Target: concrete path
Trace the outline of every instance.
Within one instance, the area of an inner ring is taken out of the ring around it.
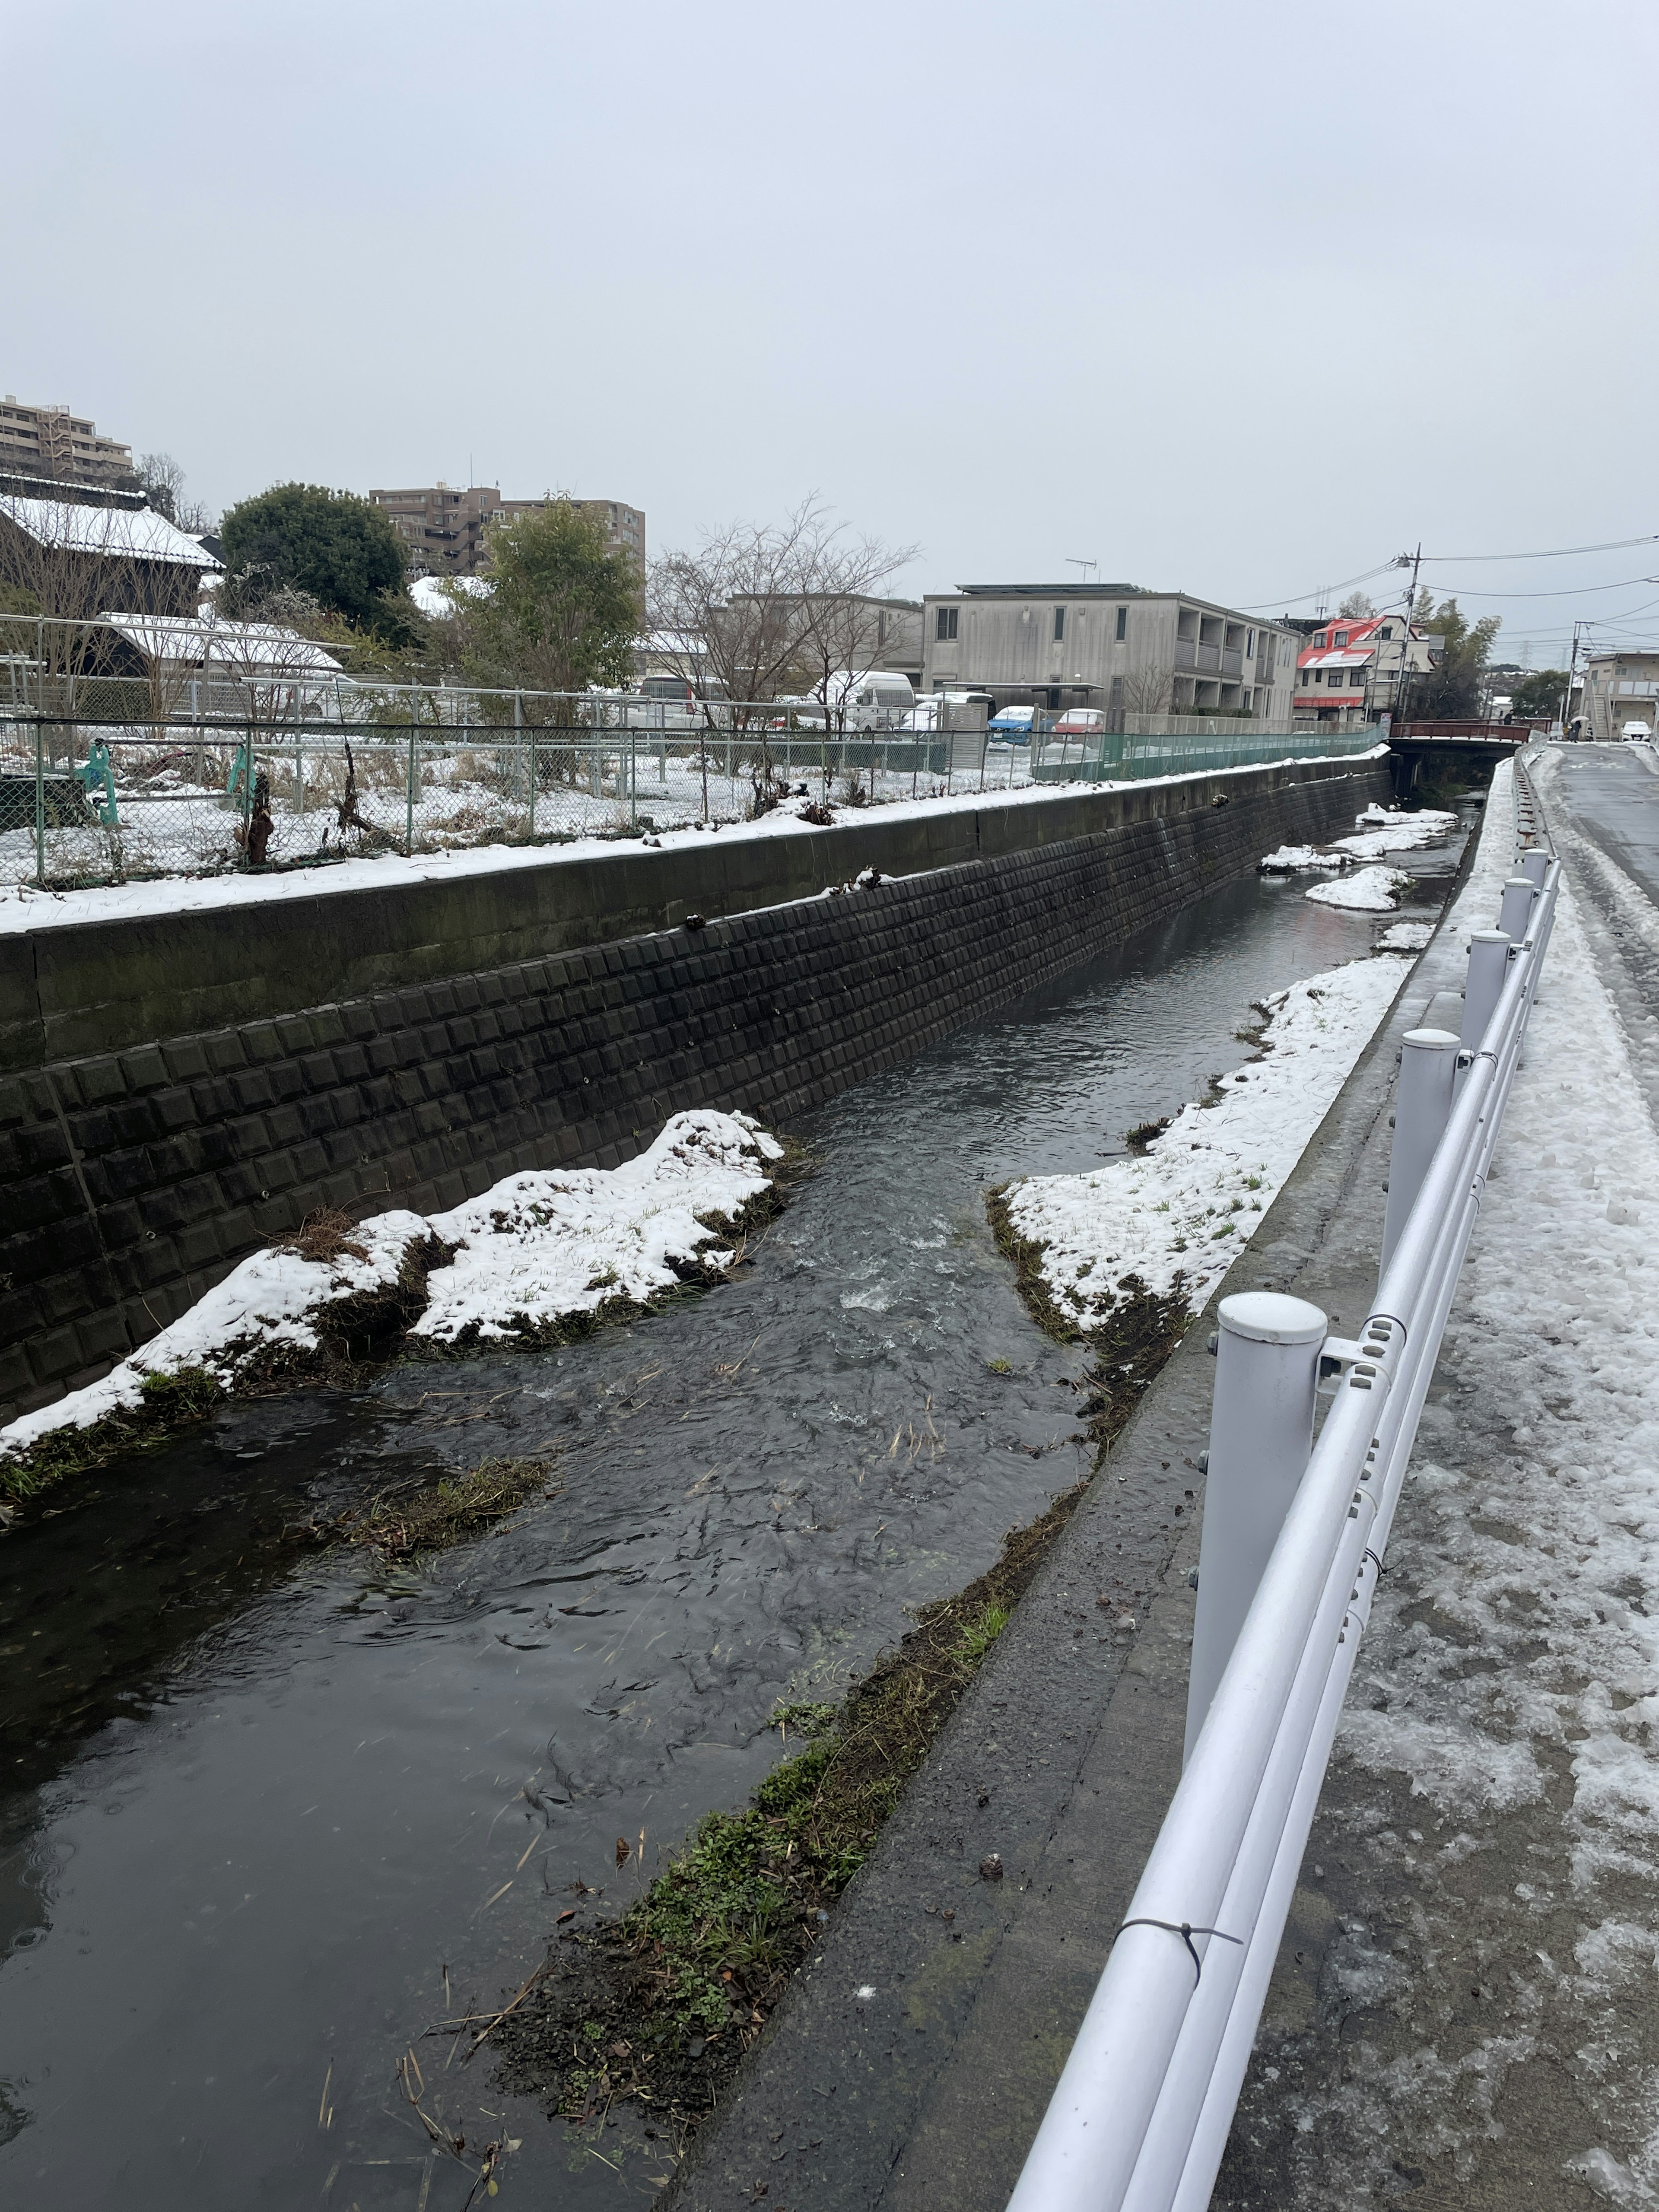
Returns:
[[[762,2202],[772,2211],[998,2212],[1006,2200],[1178,1775],[1193,1599],[1185,1577],[1196,1554],[1194,1505],[1213,1375],[1200,1324],[1166,1369],[899,1810],[678,2188],[676,2203],[702,2212]],[[1374,1285],[1395,1061],[1400,1034],[1422,1022],[1431,1000],[1461,983],[1464,923],[1442,930],[1224,1288],[1295,1289],[1352,1327],[1362,1318]],[[1130,1604],[1139,1624],[1132,1638],[1114,1637],[1097,1599]],[[978,1871],[993,1852],[1005,1870],[998,1881]]]

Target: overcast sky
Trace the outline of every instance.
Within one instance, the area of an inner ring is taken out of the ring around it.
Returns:
[[[279,7],[154,0],[143,8],[61,1],[8,17],[8,170],[0,384],[27,401],[65,400],[137,450],[168,450],[213,507],[295,477],[356,489],[446,480],[622,498],[645,509],[653,552],[731,518],[775,516],[814,489],[859,530],[921,546],[907,587],[1079,577],[1083,570],[1273,611],[1421,543],[1436,556],[1526,552],[1655,532],[1659,12],[1650,0],[1408,0],[1384,10],[1293,0],[805,5],[301,0]],[[1659,627],[1658,544],[1567,561],[1463,563],[1425,573],[1506,622],[1505,645],[1547,662],[1579,614]]]

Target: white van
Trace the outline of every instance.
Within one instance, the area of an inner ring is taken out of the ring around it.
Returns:
[[[830,711],[838,720],[845,709],[845,728],[862,731],[897,728],[915,707],[915,694],[909,678],[890,671],[837,671],[832,674],[825,689]]]

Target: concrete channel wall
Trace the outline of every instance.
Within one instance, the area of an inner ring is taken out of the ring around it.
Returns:
[[[1252,866],[1273,846],[1338,834],[1362,805],[1389,796],[1385,763],[1285,763],[1133,790],[842,826],[814,835],[712,838],[705,844],[157,919],[70,926],[9,940],[0,992],[9,1055],[0,1079],[0,1419],[94,1377],[174,1318],[247,1253],[319,1206],[447,1208],[523,1169],[618,1163],[643,1147],[670,1114],[698,1104],[745,1109],[779,1126],[957,1026],[1068,970]],[[890,880],[831,897],[822,888],[873,866]]]

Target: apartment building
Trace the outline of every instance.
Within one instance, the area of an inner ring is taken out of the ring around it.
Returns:
[[[138,487],[130,447],[99,434],[94,422],[76,416],[66,404],[32,405],[8,393],[0,401],[0,476],[42,481],[58,481],[132,491]]]
[[[1591,656],[1584,666],[1582,693],[1574,710],[1583,718],[1584,737],[1599,741],[1619,741],[1627,724],[1641,720],[1652,733],[1659,719],[1659,651],[1632,650]]]
[[[1398,713],[1402,693],[1402,669],[1407,678],[1431,670],[1444,640],[1398,613],[1358,618],[1332,618],[1313,630],[1297,659],[1294,727],[1346,727],[1375,721],[1382,712]]]
[[[986,691],[998,708],[1026,703],[1054,709],[1088,706],[1104,709],[1113,727],[1127,714],[1243,714],[1289,728],[1298,637],[1291,629],[1179,592],[1156,592],[1125,583],[970,586],[923,599],[923,690]]]
[[[488,565],[486,535],[490,525],[552,504],[549,499],[503,499],[499,487],[453,488],[441,481],[434,486],[409,489],[372,489],[367,496],[386,511],[405,543],[412,576],[476,575]],[[602,521],[611,549],[629,552],[642,570],[646,562],[644,514],[622,502],[603,500],[576,500],[572,504]]]

